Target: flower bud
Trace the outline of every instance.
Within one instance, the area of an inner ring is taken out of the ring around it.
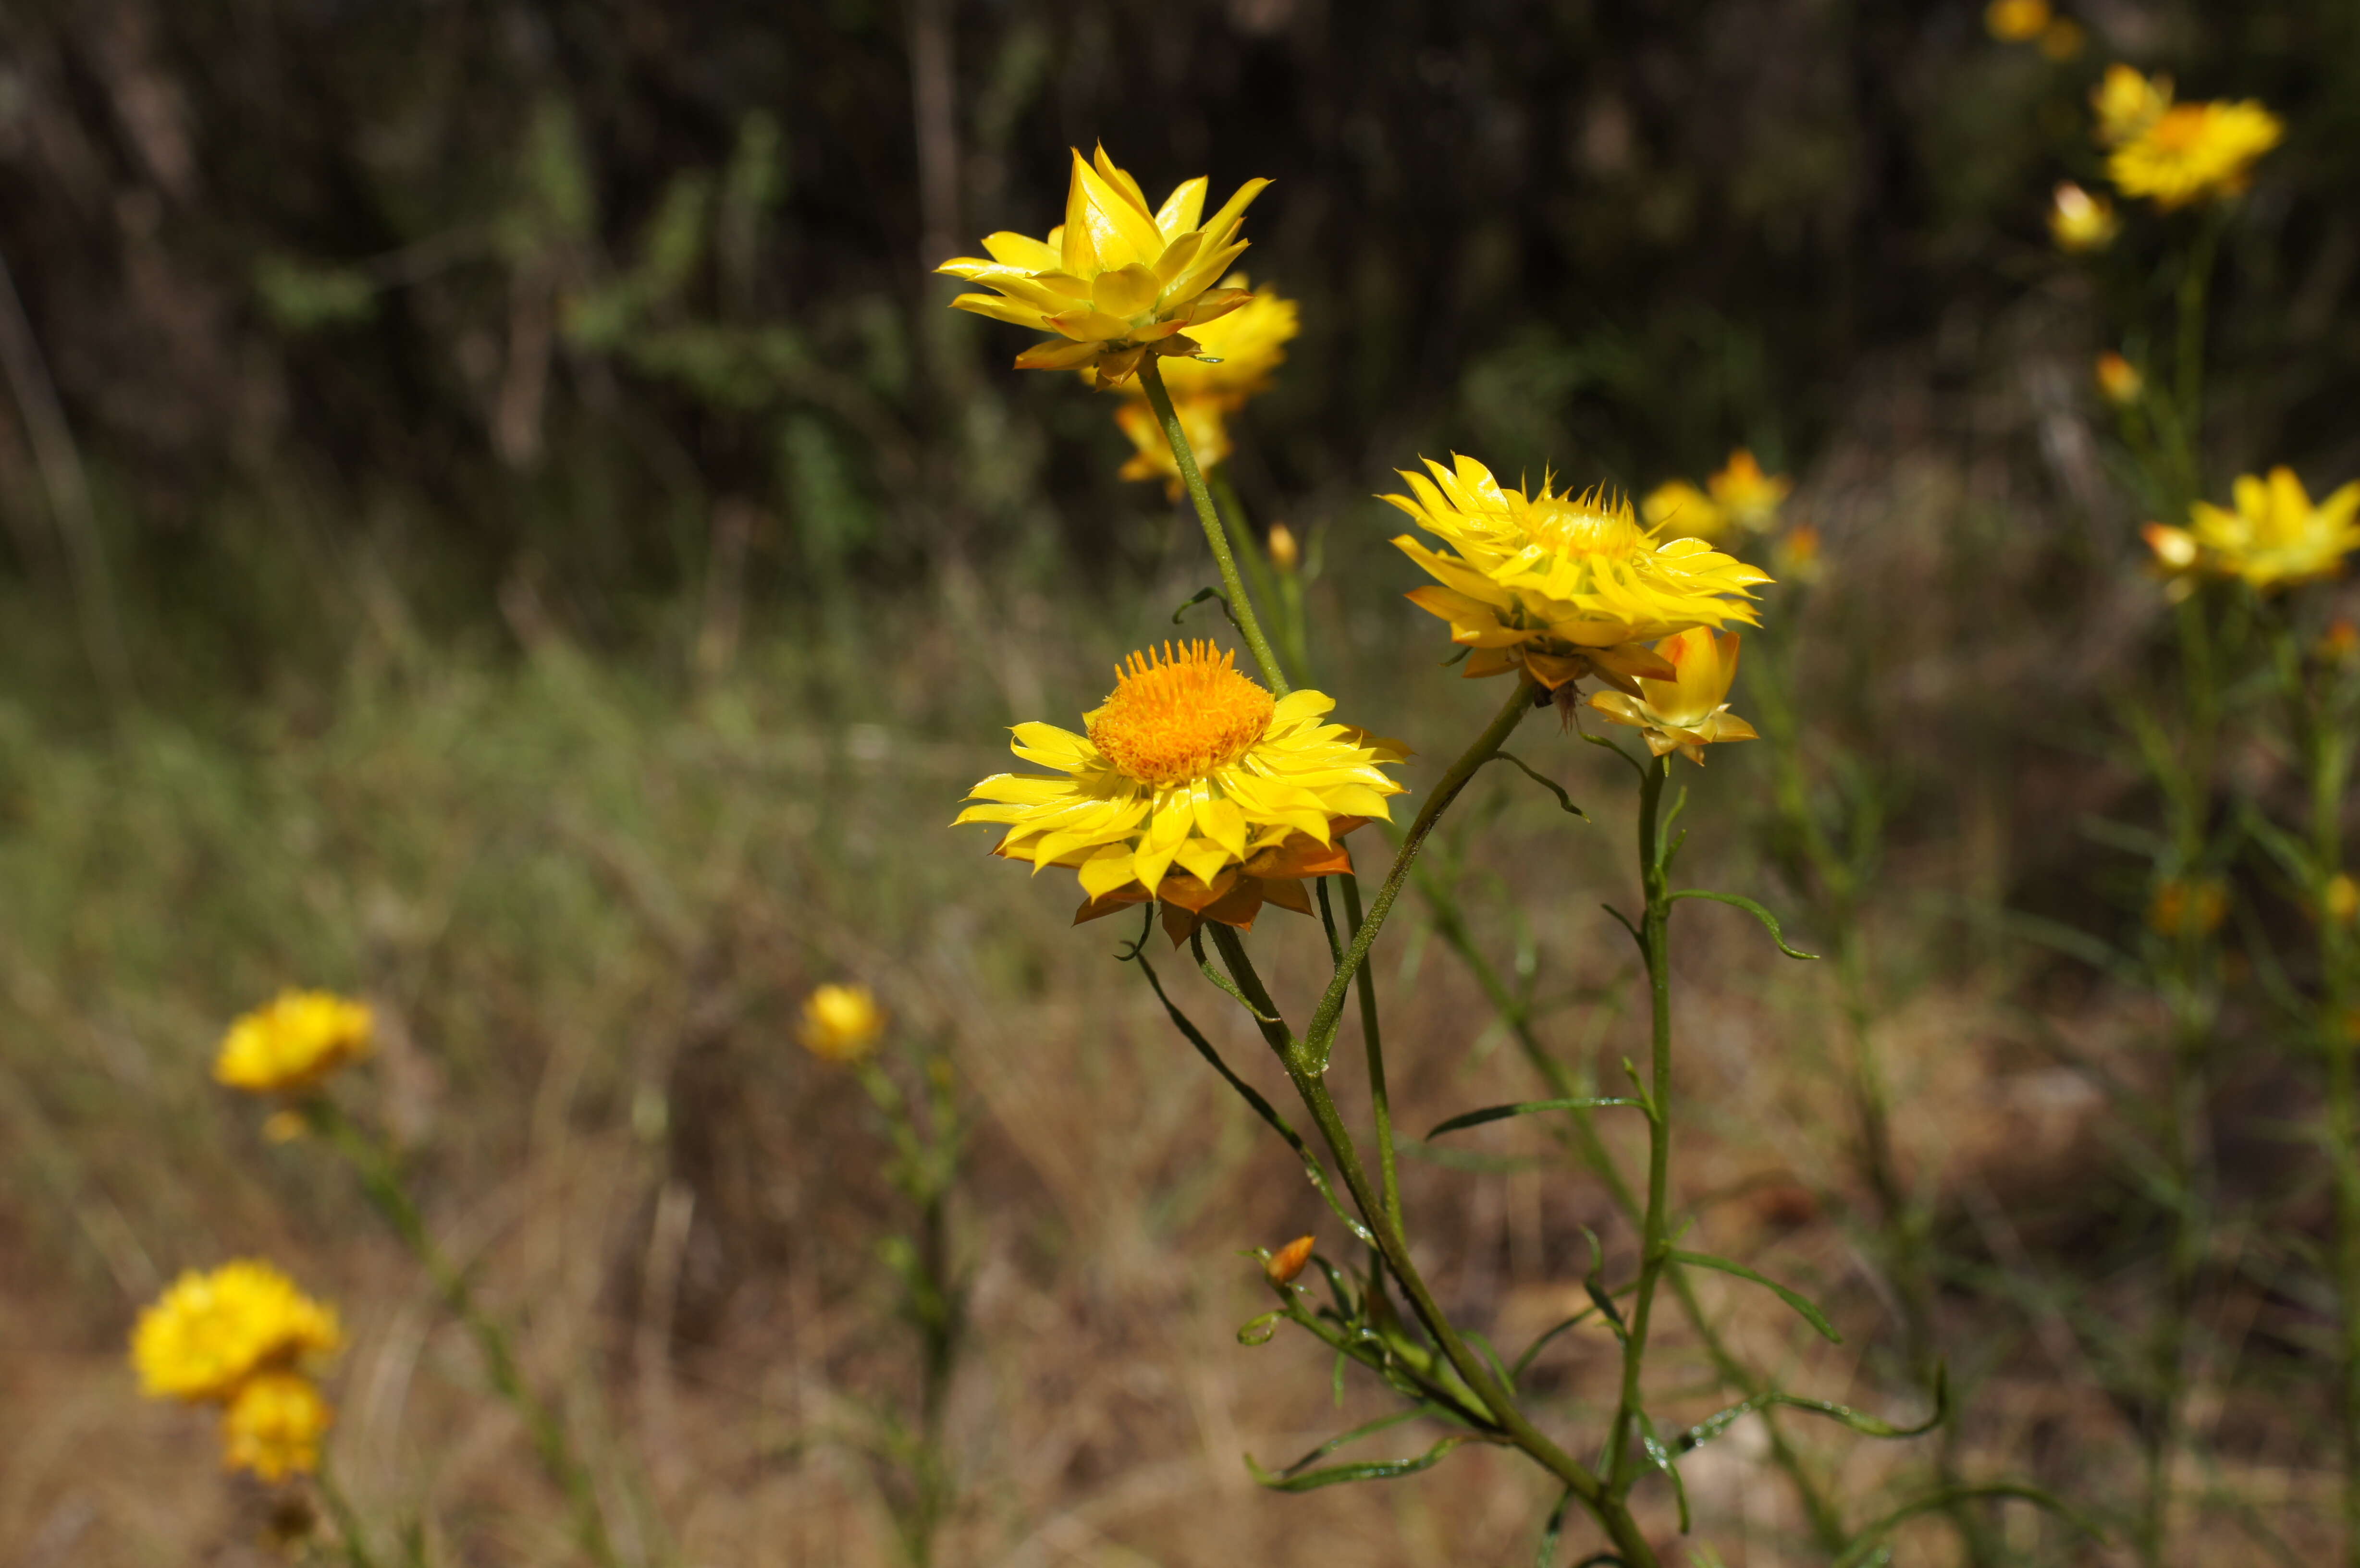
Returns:
[[[2360,886],[2349,873],[2339,872],[2328,881],[2322,898],[2322,911],[2327,920],[2335,925],[2350,925],[2360,913]]]
[[[2095,377],[2102,392],[2108,401],[2119,407],[2126,407],[2136,400],[2142,391],[2143,380],[2137,369],[2121,354],[2109,351],[2099,355],[2094,365]]]
[[[1315,1236],[1306,1235],[1289,1243],[1268,1259],[1264,1267],[1266,1277],[1273,1287],[1284,1287],[1300,1275],[1309,1261],[1315,1244]]]
[[[2321,661],[2328,663],[2348,663],[2360,654],[2360,626],[2348,617],[2338,617],[2328,626],[2315,646],[2314,654]]]
[[[2103,249],[2113,242],[2119,230],[2119,222],[2110,203],[2103,197],[2093,196],[2074,181],[2062,181],[2055,189],[2048,223],[2053,238],[2060,249],[2076,255]]]
[[[1292,574],[1298,569],[1300,559],[1300,547],[1291,529],[1283,523],[1273,523],[1269,530],[1267,539],[1268,553],[1273,566],[1282,573]]]
[[[2205,935],[2219,930],[2227,911],[2227,889],[2216,879],[2168,879],[2157,887],[2147,912],[2147,923],[2158,934],[2169,937]]]
[[[866,986],[828,984],[817,987],[804,1001],[799,1036],[802,1045],[814,1055],[829,1062],[852,1062],[868,1056],[886,1027],[886,1016]]]

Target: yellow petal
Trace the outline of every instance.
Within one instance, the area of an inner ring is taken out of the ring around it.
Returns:
[[[1018,356],[1013,364],[1017,369],[1061,370],[1074,368],[1096,359],[1103,351],[1103,344],[1094,342],[1072,342],[1052,339],[1037,344]]]
[[[1176,241],[1180,236],[1199,228],[1203,208],[1208,191],[1208,179],[1200,176],[1185,181],[1173,191],[1155,215],[1156,227],[1170,240]]]
[[[1061,267],[1061,256],[1053,245],[1042,240],[1003,230],[986,236],[982,243],[989,255],[1000,264],[1038,273]]]
[[[1126,319],[1142,312],[1154,304],[1163,284],[1153,268],[1138,262],[1118,269],[1101,273],[1093,280],[1092,298],[1097,310],[1110,317]]]
[[[954,298],[952,307],[1036,331],[1048,330],[1043,312],[1037,308],[998,296],[978,294],[964,294]]]

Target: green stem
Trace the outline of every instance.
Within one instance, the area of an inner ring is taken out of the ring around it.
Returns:
[[[1625,1494],[1635,1478],[1632,1433],[1642,1409],[1641,1383],[1655,1292],[1669,1258],[1668,1197],[1671,1032],[1667,933],[1670,899],[1660,819],[1661,796],[1668,775],[1668,758],[1657,756],[1643,771],[1638,824],[1638,850],[1646,901],[1640,930],[1651,998],[1651,1101],[1648,1107],[1649,1160],[1638,1287],[1625,1338],[1621,1393],[1609,1443],[1609,1485],[1619,1495]]]
[[[1412,1258],[1405,1233],[1371,1181],[1356,1144],[1305,1043],[1296,1041],[1279,1018],[1280,1014],[1234,930],[1216,923],[1208,928],[1236,985],[1256,1015],[1257,1026],[1282,1060],[1299,1095],[1319,1128],[1350,1194],[1375,1240],[1379,1254],[1451,1367],[1472,1390],[1504,1436],[1549,1471],[1590,1511],[1631,1568],[1655,1568],[1656,1555],[1620,1497],[1611,1494],[1593,1472],[1535,1427],[1486,1361],[1477,1355],[1445,1314]]]
[[[1137,374],[1147,397],[1163,427],[1183,480],[1195,506],[1229,600],[1232,618],[1248,646],[1265,684],[1277,695],[1284,695],[1291,690],[1277,659],[1262,628],[1220,517],[1164,382],[1156,356],[1151,354],[1141,360]]]
[[[357,1512],[333,1478],[331,1465],[324,1454],[314,1478],[319,1493],[336,1529],[343,1555],[351,1568],[377,1568],[374,1557],[367,1547]]]
[[[1355,977],[1363,1031],[1384,1210],[1396,1231],[1404,1229],[1400,1196],[1397,1157],[1382,1051],[1379,1009],[1371,972],[1364,963]],[[1349,935],[1356,935],[1364,920],[1357,877],[1347,873],[1338,878],[1342,889]]]
[[[1276,645],[1285,670],[1293,680],[1307,685],[1310,680],[1310,665],[1301,580],[1297,572],[1278,566],[1255,539],[1247,512],[1224,466],[1207,475],[1235,551],[1249,574],[1252,590],[1260,602],[1277,606]]]
[[[452,1265],[431,1236],[388,1152],[366,1136],[333,1104],[323,1099],[313,1103],[312,1120],[353,1167],[371,1203],[423,1269],[446,1307],[474,1337],[495,1390],[522,1420],[543,1469],[567,1497],[574,1515],[576,1540],[585,1555],[600,1568],[619,1568],[590,1471],[575,1454],[562,1422],[529,1388],[505,1328],[479,1306],[463,1272]]]
[[[2188,255],[2177,292],[2178,340],[2174,365],[2182,482],[2191,500],[2202,496],[2202,389],[2207,297],[2225,208],[2216,205],[2206,212]]]
[[[1517,685],[1486,730],[1449,768],[1406,832],[1364,920],[1353,935],[1309,1026],[1304,1044],[1316,1072],[1324,1072],[1340,1021],[1346,994],[1363,964],[1422,844],[1438,819],[1480,768],[1504,746],[1544,690],[1529,674],[1520,674]]]

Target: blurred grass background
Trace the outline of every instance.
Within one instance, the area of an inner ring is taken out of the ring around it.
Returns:
[[[809,985],[843,975],[874,985],[904,1029],[949,1041],[982,1117],[962,1211],[973,1357],[954,1397],[967,1501],[945,1562],[1162,1563],[1528,1561],[1535,1479],[1492,1455],[1371,1491],[1257,1493],[1238,1455],[1269,1462],[1324,1435],[1323,1366],[1230,1339],[1257,1306],[1238,1250],[1317,1226],[1317,1201],[1110,958],[1117,937],[943,828],[967,783],[1004,765],[1002,725],[1071,722],[1209,576],[1193,522],[1126,484],[1109,404],[1061,376],[1017,376],[1012,333],[948,311],[936,262],[998,227],[1043,232],[1060,209],[1066,147],[1102,139],[1157,192],[1202,171],[1279,182],[1255,207],[1247,269],[1305,302],[1290,363],[1239,428],[1233,476],[1257,516],[1319,539],[1320,680],[1355,719],[1448,757],[1492,700],[1434,668],[1371,498],[1393,469],[1455,448],[1495,466],[1644,489],[1744,444],[1802,482],[1789,512],[1823,533],[1828,578],[1780,633],[1799,648],[1802,702],[1829,796],[1880,822],[1871,907],[1879,1037],[1894,1065],[1907,1169],[1928,1195],[1968,1469],[2028,1475],[2102,1508],[2120,1504],[2144,1413],[2103,1367],[2148,1293],[2166,1227],[2105,1085],[2151,1073],[2154,1006],[2020,938],[2031,915],[2111,937],[2136,926],[2141,873],[2082,820],[2152,817],[2118,737],[2121,695],[2160,668],[2155,590],[2089,381],[2105,308],[2147,309],[2169,286],[2124,262],[2092,274],[2049,253],[2041,213],[2060,174],[2088,174],[2087,85],[2108,59],[2175,72],[2186,94],[2256,95],[2285,115],[2228,241],[2212,345],[2217,491],[2227,474],[2289,462],[2317,490],[2360,473],[2360,18],[2343,0],[2224,7],[2108,1],[2073,14],[2092,36],[2059,62],[1983,35],[1979,8],[1730,0],[1680,7],[912,0],[679,6],[122,0],[12,7],[0,18],[0,1546],[34,1564],[240,1562],[257,1551],[252,1497],[214,1475],[184,1414],[137,1403],[119,1358],[132,1311],[180,1267],[267,1250],[354,1320],[340,1459],[363,1505],[431,1521],[439,1562],[565,1557],[556,1504],[478,1374],[316,1150],[268,1145],[204,1072],[224,1020],[285,983],[348,986],[388,1020],[377,1082],[439,1225],[529,1329],[529,1361],[590,1426],[634,1546],[694,1563],[869,1563],[887,1559],[877,1481],[858,1455],[867,1410],[906,1391],[909,1367],[872,1247],[893,1204],[850,1087],[791,1043]],[[1685,1179],[1716,1247],[1829,1301],[1851,1335],[1839,1350],[1732,1295],[1732,1333],[1787,1385],[1904,1415],[1923,1408],[1876,1264],[1862,1242],[1825,976],[1774,969],[1750,928],[1684,914]],[[2201,1374],[2189,1562],[2324,1550],[2332,1448],[2322,1421],[2321,1296],[2303,1281],[2325,1204],[2288,1127],[2308,1105],[2262,1008],[2233,1006],[2214,1117],[2231,1223]],[[1523,751],[1600,819],[1570,839],[1530,788],[1493,780],[1463,887],[1547,995],[1619,996],[1622,810],[1597,764],[1552,736]],[[1454,1301],[1495,1303],[1502,1334],[1548,1322],[1588,1267],[1579,1225],[1630,1245],[1585,1183],[1535,1162],[1546,1143],[1486,1134],[1471,1169],[1419,1165],[1416,1203]],[[1529,1088],[1455,961],[1412,924],[1389,942],[1385,973],[1414,1126]],[[1790,902],[1765,766],[1736,747],[1699,784],[1699,879]],[[1735,1439],[1689,1463],[1700,1528],[1732,1566],[1812,1562],[1779,1486]],[[1927,1454],[1799,1434],[1867,1515]],[[1544,1025],[1554,1044],[1612,1063],[1633,1048],[1612,1003],[1568,1005]],[[2126,1561],[2012,1514],[2013,1560]],[[1552,1376],[1569,1413],[1595,1403],[1604,1350],[1575,1336]],[[2282,788],[2283,758],[2239,759],[2257,793]],[[1942,1562],[1941,1529],[1905,1537],[1905,1561]]]

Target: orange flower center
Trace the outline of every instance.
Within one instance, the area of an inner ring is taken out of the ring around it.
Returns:
[[[2203,139],[2208,124],[2201,105],[2180,105],[2169,110],[2147,133],[2151,146],[2159,152],[2180,155],[2192,151]]]
[[[1266,732],[1275,707],[1272,694],[1233,668],[1233,654],[1218,654],[1208,642],[1193,641],[1175,652],[1168,642],[1161,652],[1134,653],[1118,670],[1118,683],[1102,706],[1088,718],[1088,738],[1124,775],[1151,784],[1168,785],[1200,777],[1238,758]]]
[[[1609,507],[1595,491],[1578,497],[1546,497],[1534,503],[1523,517],[1526,535],[1537,545],[1566,555],[1626,558],[1639,552],[1645,536],[1628,506]]]

